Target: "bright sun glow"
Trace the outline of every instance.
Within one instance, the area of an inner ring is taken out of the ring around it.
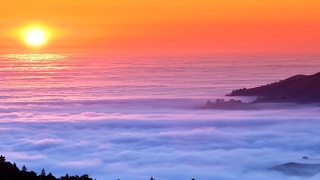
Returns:
[[[28,31],[26,35],[26,41],[29,45],[34,46],[39,46],[44,45],[44,44],[46,40],[46,38],[44,32],[38,29],[33,29],[29,31]]]

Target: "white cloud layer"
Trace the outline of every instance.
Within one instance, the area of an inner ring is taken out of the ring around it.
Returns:
[[[316,107],[270,105],[265,110],[245,111],[200,110],[208,99],[220,98],[234,89],[257,86],[277,81],[298,74],[313,74],[319,71],[320,62],[318,55],[305,56],[296,54],[291,57],[284,55],[273,56],[269,55],[219,55],[196,57],[143,57],[123,58],[98,56],[68,55],[64,56],[48,55],[0,55],[0,152],[10,161],[39,173],[44,168],[55,175],[76,174],[81,175],[86,173],[99,180],[147,180],[152,176],[159,180],[189,180],[193,178],[200,180],[258,180],[282,179],[294,180],[307,178],[291,177],[264,171],[270,167],[292,161],[299,161],[303,155],[316,159],[320,158],[320,108]],[[308,179],[319,179],[319,175]]]
[[[98,180],[110,179],[139,180],[147,179],[153,176],[158,180],[183,179],[267,179],[299,179],[299,177],[285,177],[281,174],[264,171],[268,168],[283,163],[299,160],[302,156],[308,156],[314,158],[320,158],[320,131],[320,125],[319,112],[317,107],[290,106],[288,109],[247,111],[202,110],[183,106],[178,108],[168,106],[164,108],[146,108],[146,102],[129,103],[131,107],[126,108],[128,102],[122,102],[123,109],[117,112],[112,109],[116,104],[101,103],[87,101],[83,103],[60,102],[56,107],[47,109],[48,103],[27,103],[29,108],[26,112],[25,104],[17,104],[0,109],[0,153],[6,156],[8,160],[15,162],[20,166],[25,165],[31,170],[40,171],[44,167],[46,171],[58,175],[87,173]],[[180,101],[176,100],[177,104],[183,104],[186,100]],[[159,100],[159,104],[167,103]]]

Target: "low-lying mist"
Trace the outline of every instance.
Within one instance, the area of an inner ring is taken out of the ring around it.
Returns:
[[[319,108],[313,106],[291,105],[287,107],[255,110],[203,110],[196,108],[206,103],[202,100],[160,100],[125,101],[92,101],[74,102],[56,101],[37,103],[3,103],[0,107],[0,153],[6,156],[7,160],[14,162],[21,166],[26,165],[29,170],[40,172],[42,168],[57,175],[88,173],[92,177],[101,180],[107,179],[140,180],[149,179],[152,175],[156,180],[186,179],[248,179],[309,179],[303,177],[286,176],[279,173],[266,171],[266,169],[276,165],[300,160],[304,155],[315,159],[320,158],[320,131]]]

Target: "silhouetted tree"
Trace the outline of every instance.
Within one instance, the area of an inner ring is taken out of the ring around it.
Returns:
[[[15,168],[17,168],[17,166],[15,162],[13,164],[14,169]]]
[[[0,158],[0,162],[5,162],[6,161],[5,157],[1,155]]]
[[[40,173],[41,176],[46,176],[46,171],[45,173],[44,167],[41,171],[41,175]]]
[[[27,169],[25,165],[23,165],[22,170],[22,172],[27,172]]]
[[[63,177],[63,176],[59,178],[62,180],[69,180],[69,175],[67,174]]]
[[[49,173],[45,178],[45,180],[56,180],[58,179],[51,174],[53,173]]]

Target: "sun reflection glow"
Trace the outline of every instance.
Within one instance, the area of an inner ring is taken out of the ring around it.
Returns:
[[[8,54],[4,55],[5,58],[14,59],[26,62],[37,62],[46,61],[44,62],[60,60],[64,59],[68,57],[68,55],[49,54],[48,54]]]
[[[67,59],[68,55],[48,54],[9,54],[1,56],[0,55],[0,59],[2,58],[6,59],[6,63],[13,65],[11,66],[0,68],[1,71],[8,71],[25,72],[38,71],[36,72],[52,73],[57,70],[68,69],[68,67],[63,63],[68,60]]]

